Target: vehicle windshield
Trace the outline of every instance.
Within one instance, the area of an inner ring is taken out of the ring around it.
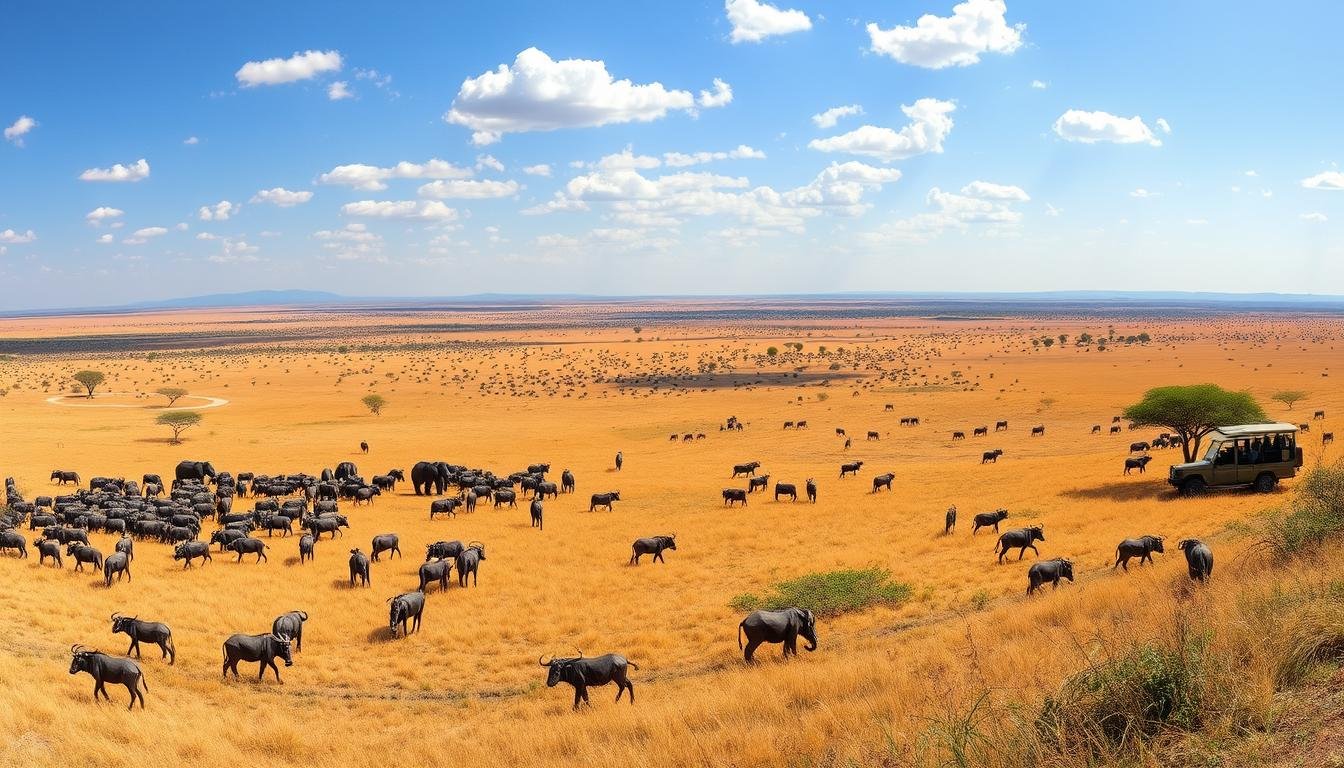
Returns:
[[[1289,432],[1238,438],[1229,438],[1212,441],[1204,458],[1217,466],[1245,465],[1290,462],[1295,455],[1295,433]]]

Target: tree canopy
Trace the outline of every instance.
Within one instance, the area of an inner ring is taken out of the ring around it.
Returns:
[[[181,442],[180,437],[181,433],[190,427],[198,425],[202,420],[202,415],[195,411],[178,410],[163,412],[156,417],[156,424],[169,427],[173,432],[172,443],[176,444]]]
[[[1306,398],[1309,393],[1299,390],[1284,390],[1273,393],[1272,399],[1285,404],[1291,410],[1295,403]]]
[[[91,370],[83,370],[74,374],[72,378],[86,389],[88,398],[92,398],[94,393],[95,389],[105,381],[105,377],[103,373]]]
[[[1186,462],[1194,460],[1203,437],[1218,427],[1267,421],[1265,413],[1249,392],[1228,391],[1214,384],[1157,387],[1147,391],[1141,401],[1125,409],[1124,417],[1140,426],[1163,426],[1169,428],[1183,439],[1183,451]]]
[[[178,387],[162,387],[155,390],[155,393],[168,398],[168,407],[172,407],[176,400],[188,394],[186,389]]]
[[[380,415],[381,411],[387,404],[386,398],[378,394],[370,394],[363,397],[361,401],[369,410],[374,415]]]

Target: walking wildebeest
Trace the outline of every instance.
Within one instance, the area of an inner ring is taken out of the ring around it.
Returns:
[[[755,470],[761,466],[760,461],[753,461],[743,464],[734,465],[733,470],[732,477],[736,478],[740,475],[751,476],[755,476]]]
[[[805,648],[810,652],[815,651],[818,645],[814,614],[809,610],[792,607],[779,610],[758,610],[750,614],[740,622],[738,634],[739,648],[743,649],[743,633],[747,640],[744,650],[744,661],[751,663],[756,649],[763,643],[783,643],[783,656],[796,655],[796,639],[800,635],[811,644]]]
[[[401,624],[402,636],[406,638],[412,631],[419,632],[425,601],[425,595],[421,592],[417,591],[402,594],[389,599],[389,632],[392,638],[397,638],[397,625]]]
[[[813,478],[808,478],[805,485],[807,496],[810,503],[815,503],[817,498],[817,488]]]
[[[393,556],[401,556],[401,551],[399,548],[399,536],[394,533],[376,535],[372,540],[371,547],[371,557],[374,562],[379,561],[380,554],[384,552],[389,552],[389,559]]]
[[[425,562],[429,562],[432,559],[441,559],[455,560],[458,554],[463,550],[463,546],[461,542],[456,540],[450,542],[444,541],[440,541],[427,545],[427,549]]]
[[[785,421],[783,424],[783,429],[786,430],[792,429],[794,426],[794,421]],[[675,435],[674,438],[675,440]]]
[[[654,562],[665,561],[662,553],[666,550],[676,550],[675,534],[670,535],[662,535],[637,539],[632,545],[632,553],[629,563],[633,565],[638,565],[641,557],[646,554],[652,554]]]
[[[452,517],[456,516],[455,508],[462,502],[456,498],[446,498],[432,501],[429,510],[429,519],[433,520],[436,515],[447,515]]]
[[[45,559],[52,558],[56,568],[63,568],[60,548],[61,542],[55,539],[39,538],[33,542],[39,554],[39,565],[45,562]]]
[[[439,581],[441,591],[448,589],[448,578],[454,565],[452,560],[441,559],[433,562],[427,562],[421,565],[418,570],[419,582],[418,591],[425,592],[428,584],[434,581]]]
[[[1007,430],[1009,425],[1008,421],[1004,420],[996,421],[995,427],[995,431]]]
[[[1164,553],[1162,536],[1145,535],[1136,539],[1128,539],[1121,541],[1117,548],[1117,557],[1113,568],[1119,566],[1127,571],[1127,562],[1134,557],[1138,557],[1140,566],[1146,561],[1152,564],[1151,552]]]
[[[300,537],[299,542],[300,564],[313,559],[315,554],[315,546],[316,540],[312,533],[305,533]]]
[[[303,628],[304,624],[308,619],[308,614],[301,610],[293,610],[277,617],[273,622],[272,635],[290,638],[294,643],[294,650],[301,652]]]
[[[956,440],[965,439],[965,433],[962,431],[954,431],[951,435],[951,440]]]
[[[884,487],[890,492],[892,489],[892,483],[894,479],[894,473],[886,473],[873,478],[872,492],[875,493]]]
[[[69,674],[74,675],[82,671],[90,674],[95,682],[94,694],[95,701],[101,693],[105,700],[111,700],[105,689],[105,683],[121,684],[125,686],[130,695],[130,704],[128,709],[133,709],[135,702],[139,700],[143,711],[145,705],[144,696],[140,689],[142,683],[146,692],[148,687],[143,678],[143,674],[138,664],[130,659],[115,658],[101,652],[84,650],[82,645],[71,646],[72,659]]]
[[[1212,552],[1209,547],[1197,539],[1183,539],[1178,544],[1178,548],[1184,551],[1187,561],[1189,574],[1191,579],[1202,582],[1207,580],[1211,575],[1214,565]]]
[[[1058,558],[1036,563],[1031,566],[1028,573],[1029,583],[1027,595],[1031,595],[1045,583],[1052,582],[1052,588],[1057,589],[1061,578],[1067,578],[1070,582],[1074,581],[1072,561],[1062,558]]]
[[[466,587],[468,574],[472,577],[473,586],[478,585],[478,574],[479,562],[486,559],[484,544],[474,541],[468,544],[462,551],[457,554],[456,563],[460,587]]]
[[[369,450],[369,446],[367,442],[361,440],[360,447],[362,454],[367,454]]]
[[[189,541],[178,544],[175,548],[173,557],[174,561],[184,560],[184,570],[192,566],[192,559],[202,558],[202,566],[207,561],[212,561],[208,542],[196,541]]]
[[[1151,445],[1145,441],[1141,441],[1139,442],[1133,442],[1129,447],[1130,453],[1142,452],[1146,452],[1151,449]]]
[[[592,658],[584,658],[581,650],[578,657],[547,660],[539,656],[540,665],[549,669],[546,687],[553,687],[561,682],[570,683],[575,689],[573,709],[577,711],[581,703],[590,704],[587,692],[588,686],[603,686],[614,681],[618,684],[617,703],[623,693],[628,689],[630,703],[634,704],[634,687],[628,678],[627,668],[640,669],[637,665],[618,654],[609,654]]]
[[[997,458],[1003,455],[1003,449],[994,449],[996,450],[982,452],[982,464],[987,463],[997,463]]]
[[[1322,446],[1332,443],[1334,440],[1334,436],[1333,432],[1326,432],[1322,434]]]
[[[1004,556],[1010,548],[1019,548],[1019,560],[1024,559],[1025,549],[1031,548],[1038,558],[1040,553],[1033,543],[1038,540],[1044,542],[1043,527],[1039,525],[1024,528],[1011,530],[1001,534],[996,545],[998,561],[1001,565]]]
[[[511,507],[516,507],[516,493],[511,489],[497,489],[493,495],[493,503],[496,508],[506,503]]]
[[[604,506],[607,511],[612,511],[612,502],[620,500],[619,490],[613,492],[593,494],[590,500],[590,513],[600,506]]]
[[[957,519],[957,509],[955,505],[951,505],[948,509],[945,515],[945,535],[949,534],[954,531]]]
[[[758,488],[764,490],[768,485],[769,477],[771,477],[768,474],[760,476],[748,478],[748,493],[754,493]]]
[[[248,537],[243,537],[232,541],[227,544],[225,550],[237,553],[238,556],[235,562],[241,562],[244,555],[249,553],[258,555],[255,562],[260,562],[269,558],[265,555],[266,544],[262,540]]]
[[[1118,425],[1114,425],[1109,428],[1109,434],[1120,434],[1122,431],[1122,427]]]
[[[567,468],[562,471],[561,480],[561,491],[565,493],[573,493],[575,490],[575,479],[573,473]]]
[[[852,474],[857,475],[857,472],[862,468],[864,461],[857,461],[850,463],[843,463],[840,468],[840,477],[842,478],[847,474]]]
[[[618,451],[615,457],[615,468],[617,472],[621,471],[623,464],[623,456],[622,452]]]
[[[1314,412],[1313,417],[1314,420],[1320,420],[1325,418],[1325,410],[1318,410]]]
[[[231,670],[237,680],[238,676],[237,666],[240,661],[259,662],[259,671],[258,680],[264,679],[264,671],[268,666],[273,670],[277,684],[282,683],[275,658],[282,658],[286,667],[293,666],[291,641],[288,637],[266,634],[256,635],[234,634],[223,643],[223,654],[222,677],[226,677]]]
[[[0,550],[11,549],[16,550],[17,554],[22,558],[28,558],[26,538],[12,530],[4,530],[0,532]]]
[[[1039,435],[1043,436],[1045,433],[1045,426],[1043,425],[1032,426],[1030,436],[1033,437]]]
[[[349,560],[350,586],[353,588],[358,577],[362,582],[362,586],[368,587],[370,582],[370,560],[357,548],[350,550],[351,556]]]
[[[543,504],[540,497],[534,497],[530,505],[530,509],[531,527],[536,527],[540,530],[544,530],[543,515]]]
[[[140,642],[155,643],[161,648],[162,658],[168,658],[170,665],[175,664],[175,647],[170,629],[165,623],[141,621],[136,617],[125,617],[115,612],[111,617],[112,625],[111,630],[114,634],[121,633],[126,634],[131,642],[126,653],[127,657],[134,651],[136,658],[141,658]]]
[[[808,423],[805,419],[797,422],[796,427],[798,429],[808,429]]]
[[[724,488],[722,493],[724,504],[730,506],[735,502],[741,502],[744,506],[748,503],[747,496],[747,492],[745,489],[729,488]]]
[[[988,426],[981,426],[973,429],[972,434],[973,437],[987,436],[988,432]]]
[[[1123,474],[1128,475],[1132,469],[1138,469],[1140,474],[1145,473],[1147,464],[1153,459],[1149,454],[1135,458],[1127,458],[1125,461]]]
[[[796,502],[797,498],[796,488],[794,484],[776,483],[774,491],[774,500],[778,502],[781,496],[789,496],[791,501]]]
[[[1096,434],[1101,433],[1102,429],[1101,425],[1093,425],[1091,429],[1091,434]]]
[[[128,583],[132,580],[129,565],[129,556],[125,553],[119,551],[107,556],[104,560],[103,570],[105,582],[105,586],[110,587],[112,582],[112,577],[115,573],[119,582],[124,574]]]
[[[872,441],[873,440],[880,440],[880,435],[878,431],[868,431],[866,436],[866,440]]]

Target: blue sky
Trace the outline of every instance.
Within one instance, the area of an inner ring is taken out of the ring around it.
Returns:
[[[85,305],[258,288],[312,288],[357,295],[451,295],[483,292],[718,293],[871,290],[1148,289],[1344,293],[1344,176],[1341,172],[1340,3],[1081,3],[1008,0],[841,2],[730,0],[680,3],[236,3],[227,7],[140,2],[117,9],[68,2],[10,3],[0,36],[0,274],[7,308]]]

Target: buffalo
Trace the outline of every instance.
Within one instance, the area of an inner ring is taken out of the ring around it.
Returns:
[[[618,490],[613,492],[592,494],[590,501],[590,512],[594,511],[597,507],[601,506],[605,507],[607,511],[612,511],[612,502],[620,500],[620,495]]]
[[[265,553],[266,545],[262,540],[248,537],[244,537],[233,540],[226,545],[225,550],[237,553],[238,556],[236,562],[241,562],[243,558],[244,554],[257,554],[256,562],[269,561]]]
[[[892,485],[895,476],[894,473],[885,473],[885,474],[874,477],[872,483],[872,492],[875,493],[885,487],[888,491],[892,491]]]
[[[840,477],[842,478],[847,474],[852,474],[856,475],[863,465],[863,461],[857,461],[855,462],[842,464],[840,468]]]
[[[792,502],[796,502],[797,498],[797,492],[794,484],[776,483],[774,491],[774,497],[776,502],[783,496],[788,496]]]
[[[371,549],[371,557],[374,562],[379,561],[380,554],[384,552],[389,552],[389,559],[393,556],[401,556],[401,551],[399,547],[399,536],[394,533],[376,535],[372,540]]]
[[[418,570],[419,582],[418,591],[425,592],[428,584],[434,581],[439,581],[441,591],[448,589],[448,579],[454,564],[452,560],[443,559],[432,562],[427,562],[421,565]]]
[[[281,615],[274,620],[272,630],[272,635],[290,638],[294,641],[294,650],[301,652],[303,628],[304,624],[308,619],[308,614],[301,610],[294,610]]]
[[[973,536],[981,527],[993,527],[995,532],[999,532],[999,523],[1008,517],[1009,513],[1004,509],[1000,509],[993,512],[978,513],[974,516],[973,523]]]
[[[996,450],[982,452],[982,464],[987,463],[996,463],[998,458],[1003,455],[1003,449],[994,449]]]
[[[1211,575],[1214,563],[1212,552],[1208,546],[1197,539],[1184,539],[1179,542],[1178,546],[1186,556],[1190,578],[1196,581],[1205,582]]]
[[[748,502],[746,489],[728,488],[722,489],[722,495],[725,505],[731,506],[734,502],[739,502],[745,506]]]
[[[1137,469],[1141,475],[1145,473],[1146,465],[1153,459],[1149,454],[1135,458],[1126,458],[1124,466],[1124,474],[1129,476],[1131,469]]]
[[[478,570],[480,561],[486,559],[485,550],[483,543],[472,541],[456,557],[456,565],[458,572],[459,586],[466,588],[469,574],[472,578],[473,586],[478,585]]]
[[[370,560],[357,548],[350,550],[351,556],[349,560],[350,586],[354,588],[357,578],[362,581],[362,586],[368,587],[370,582]]]
[[[641,557],[647,554],[652,554],[654,562],[665,561],[662,553],[666,550],[676,550],[675,534],[670,535],[662,535],[637,539],[632,546],[632,554],[629,561],[631,565],[638,565]]]

